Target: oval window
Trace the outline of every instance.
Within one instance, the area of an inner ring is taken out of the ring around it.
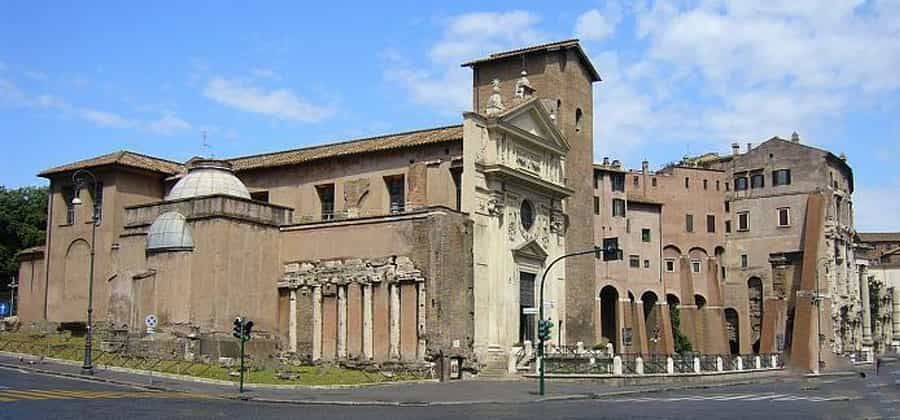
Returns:
[[[520,215],[522,227],[527,231],[530,230],[533,225],[534,221],[534,210],[532,204],[527,200],[523,200],[520,210]]]

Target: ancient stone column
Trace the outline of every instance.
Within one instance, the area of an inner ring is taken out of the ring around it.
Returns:
[[[892,298],[893,302],[892,307],[892,315],[893,345],[896,351],[900,351],[900,284],[895,284],[893,288],[893,293]]]
[[[363,305],[363,352],[364,358],[368,360],[373,358],[373,316],[372,293],[372,284],[366,284],[362,285]]]
[[[296,288],[290,288],[289,307],[289,351],[296,354],[297,348],[297,292]]]
[[[322,293],[321,286],[317,285],[313,287],[313,340],[312,359],[317,360],[321,359],[322,345]]]
[[[425,302],[425,286],[424,282],[419,282],[416,284],[417,288],[417,336],[418,340],[417,345],[417,360],[421,361],[425,361],[426,345],[425,335],[426,333],[426,320],[425,316],[426,312]]]
[[[862,305],[863,321],[862,332],[863,334],[862,339],[863,351],[871,351],[873,343],[871,325],[871,312],[869,291],[868,282],[865,270],[859,270],[859,283]]]
[[[346,286],[337,286],[337,303],[338,307],[337,312],[337,341],[336,345],[337,349],[337,358],[342,359],[347,357],[347,290]]]
[[[390,345],[389,350],[390,358],[395,360],[400,358],[400,305],[399,284],[389,284],[390,304]]]

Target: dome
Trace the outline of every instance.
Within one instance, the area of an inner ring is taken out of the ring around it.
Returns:
[[[175,200],[201,196],[214,195],[218,194],[250,199],[250,195],[245,185],[231,172],[231,166],[228,162],[215,160],[197,160],[192,163],[187,175],[177,182],[166,197],[166,200]]]
[[[155,251],[193,250],[193,243],[190,228],[187,226],[185,217],[178,212],[173,211],[164,213],[157,217],[150,227],[147,236],[147,251]]]

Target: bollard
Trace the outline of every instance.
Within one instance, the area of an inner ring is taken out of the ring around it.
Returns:
[[[777,355],[773,355],[775,354],[771,355],[771,368],[774,368],[772,369],[778,368],[777,360]]]
[[[761,363],[761,357],[758,355],[756,355],[754,361],[755,365],[755,369],[760,369],[762,368]]]
[[[701,362],[699,357],[694,357],[693,362],[693,369],[695,373],[701,373]]]
[[[673,357],[667,357],[667,374],[671,375],[674,374],[674,360],[671,358]]]
[[[736,369],[740,371],[743,370],[743,360],[741,356],[737,356],[735,359]]]
[[[621,376],[623,373],[622,360],[620,356],[615,356],[613,359],[613,374],[617,376]]]
[[[723,360],[721,356],[717,356],[716,363],[716,368],[718,372],[720,372],[724,371],[724,365]]]
[[[635,362],[635,371],[637,375],[643,375],[644,373],[644,368],[643,359],[640,357],[636,357]]]
[[[579,340],[576,344],[576,352],[579,353],[584,353],[585,349],[584,348],[584,343],[580,341]]]

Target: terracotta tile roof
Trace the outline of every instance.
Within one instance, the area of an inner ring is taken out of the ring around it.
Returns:
[[[229,159],[235,171],[290,165],[322,159],[365,153],[390,150],[432,144],[454,141],[461,141],[463,136],[462,125],[449,126],[406,132],[390,134],[344,142],[336,143],[278,152],[241,157]]]
[[[535,45],[517,49],[493,53],[487,57],[467,62],[461,65],[464,67],[471,66],[485,62],[512,57],[514,57],[540,51],[550,51],[571,48],[575,48],[577,53],[584,63],[587,71],[589,72],[595,81],[601,81],[602,79],[585,52],[581,47],[578,39],[572,39]]]
[[[859,232],[858,236],[861,242],[900,242],[900,232],[885,232],[869,233]]]
[[[59,166],[45,170],[39,173],[38,176],[46,177],[58,173],[72,171],[83,168],[112,165],[117,165],[147,170],[170,175],[178,173],[183,171],[183,165],[179,163],[123,150]]]

